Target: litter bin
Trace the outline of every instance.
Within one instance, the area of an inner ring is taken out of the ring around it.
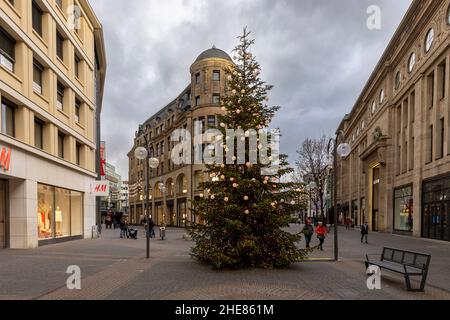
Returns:
[[[160,227],[160,234],[161,240],[164,240],[166,233],[166,227]]]

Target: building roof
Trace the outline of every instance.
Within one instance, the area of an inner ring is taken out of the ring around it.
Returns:
[[[224,51],[213,46],[212,48],[205,51],[200,54],[194,63],[199,61],[207,59],[218,58],[227,60],[232,61],[231,57]]]

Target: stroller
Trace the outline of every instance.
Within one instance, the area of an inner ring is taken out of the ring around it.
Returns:
[[[138,230],[133,228],[129,228],[128,231],[129,238],[136,240],[138,239]]]

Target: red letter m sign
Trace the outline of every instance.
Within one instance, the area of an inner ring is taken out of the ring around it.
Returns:
[[[10,167],[11,151],[11,149],[10,148],[7,152],[6,148],[2,148],[1,150],[0,159],[0,169],[1,167],[4,171],[8,171]]]

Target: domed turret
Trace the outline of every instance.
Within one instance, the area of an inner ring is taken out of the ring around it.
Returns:
[[[195,61],[194,63],[201,61],[201,60],[218,58],[230,61],[231,63],[232,61],[232,60],[230,56],[224,51],[219,49],[214,46],[212,48],[205,51],[201,53]]]

